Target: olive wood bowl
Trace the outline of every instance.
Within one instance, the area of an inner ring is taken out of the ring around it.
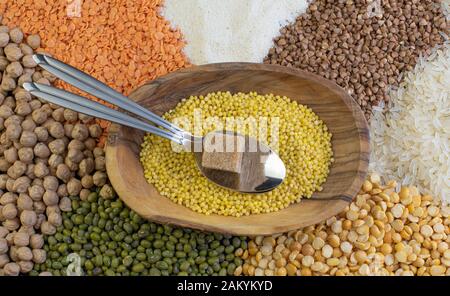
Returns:
[[[203,215],[178,204],[159,194],[155,187],[146,181],[139,158],[140,146],[145,132],[114,124],[110,127],[106,150],[106,161],[107,173],[114,188],[122,200],[142,217],[155,222],[236,235],[267,235],[285,232],[318,223],[340,213],[352,200],[357,194],[366,176],[370,151],[368,125],[360,108],[348,93],[334,83],[314,74],[281,66],[245,63],[224,63],[200,66],[196,66],[175,72],[145,84],[133,92],[130,97],[137,102],[159,115],[173,108],[184,98],[194,95],[205,95],[210,92],[229,91],[233,93],[255,91],[261,94],[271,93],[288,97],[310,107],[325,122],[332,134],[332,144],[335,160],[331,167],[330,173],[323,187],[323,191],[315,193],[311,199],[304,199],[278,212],[246,216],[240,218],[215,215]]]

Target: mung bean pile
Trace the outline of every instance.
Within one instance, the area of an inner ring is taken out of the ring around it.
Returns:
[[[68,254],[77,253],[81,258],[81,268],[83,273],[89,275],[104,275],[108,276],[121,275],[233,275],[237,266],[243,265],[240,257],[247,248],[246,238],[242,237],[234,237],[218,234],[209,234],[188,229],[174,228],[144,221],[138,215],[123,204],[119,198],[103,199],[94,191],[88,196],[87,200],[82,201],[77,198],[72,198],[72,212],[63,213],[63,222],[57,233],[46,237],[44,248],[48,255],[46,261],[41,264],[35,264],[31,275],[45,274],[60,275],[66,275],[68,264]]]
[[[245,194],[230,191],[214,184],[201,175],[196,166],[192,153],[174,153],[170,141],[151,135],[146,136],[141,151],[141,160],[147,180],[154,185],[161,194],[195,211],[206,214],[215,214],[239,217],[245,215],[273,212],[287,207],[291,204],[299,201],[301,197],[311,197],[314,192],[320,190],[327,177],[332,159],[331,135],[325,125],[311,109],[285,97],[252,93],[247,94],[241,93],[218,92],[199,97],[193,96],[179,103],[176,108],[166,114],[165,118],[172,121],[191,122],[181,127],[203,136],[218,126],[210,124],[214,116],[227,130],[231,130],[226,119],[230,117],[247,119],[252,118],[267,118],[268,126],[272,127],[273,120],[279,119],[278,136],[279,155],[286,165],[287,176],[283,183],[274,191],[263,194],[249,196]],[[245,125],[237,124],[233,126],[237,132],[257,137],[255,130]],[[201,109],[201,126],[194,127],[196,119],[194,115]],[[276,136],[269,127],[267,141],[269,145]],[[182,118],[189,120],[178,120]]]

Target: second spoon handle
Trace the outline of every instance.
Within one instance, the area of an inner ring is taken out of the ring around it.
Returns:
[[[40,66],[57,77],[74,86],[81,90],[82,90],[120,108],[150,121],[155,124],[160,126],[172,132],[181,136],[185,134],[183,130],[138,104],[110,87],[78,69],[46,55],[40,54],[36,54],[32,56],[39,66]]]
[[[66,108],[85,114],[134,128],[148,132],[162,137],[183,145],[184,141],[183,137],[165,130],[160,129],[152,125],[132,117],[128,115],[78,95],[56,88],[42,84],[36,83],[30,83],[28,82],[23,85],[25,90],[29,91],[33,95],[60,106]]]

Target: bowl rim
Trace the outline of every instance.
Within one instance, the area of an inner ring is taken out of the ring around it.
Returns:
[[[173,72],[160,77],[146,83],[131,92],[130,96],[131,100],[140,88],[146,86],[150,92],[155,90],[167,81],[181,75],[191,75],[196,72],[200,71],[205,72],[230,71],[249,71],[254,70],[258,71],[275,72],[294,76],[320,84],[328,88],[339,96],[341,100],[352,113],[359,138],[360,152],[358,158],[358,177],[355,177],[352,183],[341,195],[327,199],[313,198],[301,200],[304,202],[331,202],[336,201],[335,209],[329,213],[328,218],[338,214],[356,197],[367,175],[368,171],[370,152],[370,141],[369,126],[363,112],[355,100],[341,87],[334,82],[314,73],[298,69],[277,65],[242,62],[229,62],[225,63],[216,63],[201,65],[196,65]],[[173,224],[204,230],[215,231],[240,235],[257,235],[261,234],[265,235],[279,232],[266,232],[256,229],[250,233],[237,228],[228,231],[227,227],[209,226],[202,223],[193,223],[178,219],[168,220],[165,216],[158,213],[147,219],[157,222]],[[296,221],[287,226],[290,230],[308,226]],[[106,150],[106,158],[108,156],[110,137],[116,138],[117,132],[108,133],[108,138]],[[115,177],[111,176],[111,183],[114,187],[114,181]],[[236,217],[228,217],[226,218],[241,219]],[[119,130],[121,126],[117,126]]]

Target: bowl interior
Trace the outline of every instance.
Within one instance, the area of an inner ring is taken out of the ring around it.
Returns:
[[[331,170],[322,192],[315,193],[311,199],[302,201],[278,212],[237,218],[214,215],[208,216],[196,213],[161,196],[152,185],[146,182],[139,160],[139,151],[144,133],[133,129],[115,125],[111,128],[106,151],[107,168],[112,184],[125,203],[144,217],[157,222],[174,224],[206,230],[223,232],[241,235],[253,235],[278,233],[295,229],[317,223],[338,213],[356,196],[366,175],[369,157],[368,130],[367,123],[359,107],[346,92],[332,82],[310,73],[276,66],[240,63],[228,63],[195,67],[173,73],[151,82],[137,89],[130,97],[157,114],[161,115],[174,107],[181,99],[194,95],[203,95],[215,91],[245,92],[255,91],[261,94],[283,95],[310,107],[326,124],[333,135],[332,142],[335,161],[332,165]]]

